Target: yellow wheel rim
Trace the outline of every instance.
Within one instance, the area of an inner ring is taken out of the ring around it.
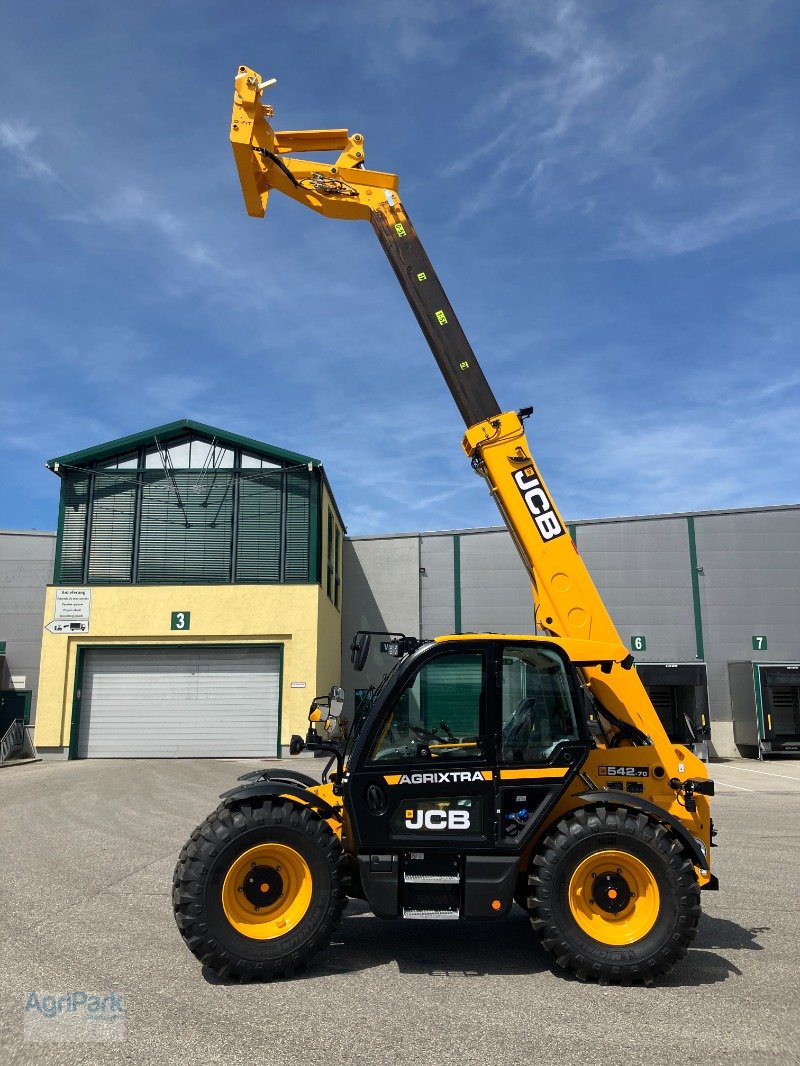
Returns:
[[[590,855],[579,864],[570,879],[568,897],[571,914],[581,930],[597,942],[613,946],[630,945],[644,938],[655,925],[660,910],[660,895],[657,883],[650,869],[639,859],[625,852],[613,850],[606,850]]]
[[[255,846],[242,853],[232,864],[224,879],[221,896],[224,913],[231,926],[241,934],[252,939],[265,940],[285,936],[296,927],[308,911],[312,895],[312,880],[309,867],[301,855],[291,847],[275,843],[263,843]]]

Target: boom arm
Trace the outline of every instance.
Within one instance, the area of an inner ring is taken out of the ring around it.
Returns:
[[[462,445],[477,472],[484,477],[533,582],[537,626],[555,636],[602,642],[615,648],[613,672],[599,665],[582,666],[588,685],[602,706],[633,731],[651,738],[665,765],[675,764],[675,753],[602,600],[533,461],[522,423],[527,412],[502,413],[399,197],[397,176],[364,168],[364,136],[343,130],[274,132],[268,121],[274,111],[260,99],[266,84],[256,72],[241,66],[237,75],[231,130],[232,143],[248,214],[263,218],[272,188],[327,217],[370,221],[390,262],[467,426]],[[292,157],[289,152],[340,150],[336,164],[310,162]],[[702,763],[686,751],[686,772],[706,776]]]

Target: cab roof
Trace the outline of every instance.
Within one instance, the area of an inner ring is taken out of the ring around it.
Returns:
[[[529,634],[510,634],[491,632],[483,633],[467,633],[440,635],[433,639],[437,644],[479,641],[488,641],[555,645],[563,650],[573,663],[587,665],[608,662],[621,663],[632,658],[628,650],[620,643],[605,642],[571,638],[566,638],[547,636],[536,636]]]

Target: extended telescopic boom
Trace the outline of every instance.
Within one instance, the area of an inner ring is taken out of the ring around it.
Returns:
[[[467,427],[462,445],[477,472],[484,476],[533,582],[537,626],[549,634],[570,640],[572,657],[622,742],[653,743],[665,767],[676,765],[676,755],[603,602],[532,459],[522,422],[531,411],[502,412],[399,198],[397,175],[364,168],[364,136],[344,130],[274,131],[269,122],[274,110],[262,101],[263,91],[272,84],[244,65],[237,73],[230,135],[248,214],[264,216],[270,191],[274,189],[327,217],[370,221],[393,268]],[[705,766],[695,756],[681,748],[679,773],[706,778]],[[293,153],[339,150],[337,162],[328,164],[296,158]]]

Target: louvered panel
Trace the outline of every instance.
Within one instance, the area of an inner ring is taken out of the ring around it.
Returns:
[[[257,476],[242,476],[240,483],[237,552],[236,580],[244,582],[279,582],[281,558],[281,515],[283,474],[279,471]]]
[[[299,582],[307,582],[312,579],[310,575],[311,501],[311,482],[307,471],[291,471],[286,474],[286,533],[284,574],[283,579],[286,583]]]
[[[92,474],[68,475],[63,486],[65,505],[60,554],[62,583],[81,584],[87,569],[90,583],[196,584],[237,582],[302,583],[319,581],[319,486],[314,472],[303,468],[288,471],[277,467],[240,471],[229,466],[164,470],[157,453],[141,458],[142,468],[113,463]],[[93,498],[88,567],[86,565],[87,498]],[[337,562],[334,554],[330,596],[337,602]],[[236,518],[236,567],[233,573],[234,501],[239,500]],[[187,442],[180,442],[168,453],[184,460]],[[139,477],[141,486],[141,507],[137,509]]]
[[[136,475],[116,473],[112,474],[96,474],[94,484],[89,565],[89,581],[108,584],[130,583],[132,574],[135,505],[137,485]]]
[[[654,708],[665,730],[670,737],[675,737],[678,730],[678,719],[675,695],[675,691],[671,686],[663,685],[647,685],[647,691]]]
[[[769,698],[772,708],[772,732],[777,735],[800,735],[800,688],[793,686],[784,687],[769,687]]]
[[[64,505],[62,535],[60,549],[60,584],[83,584],[83,576],[86,529],[87,504],[90,476],[78,473],[65,474],[62,484],[63,501]]]
[[[280,653],[278,648],[131,648],[95,650],[86,653],[78,746],[78,757],[269,757],[277,754],[280,671]]]
[[[138,579],[141,583],[190,584],[230,582],[231,559],[233,476],[229,471],[210,472],[204,478],[199,471],[178,471],[169,477],[162,471],[146,471],[143,477],[143,487]]]

